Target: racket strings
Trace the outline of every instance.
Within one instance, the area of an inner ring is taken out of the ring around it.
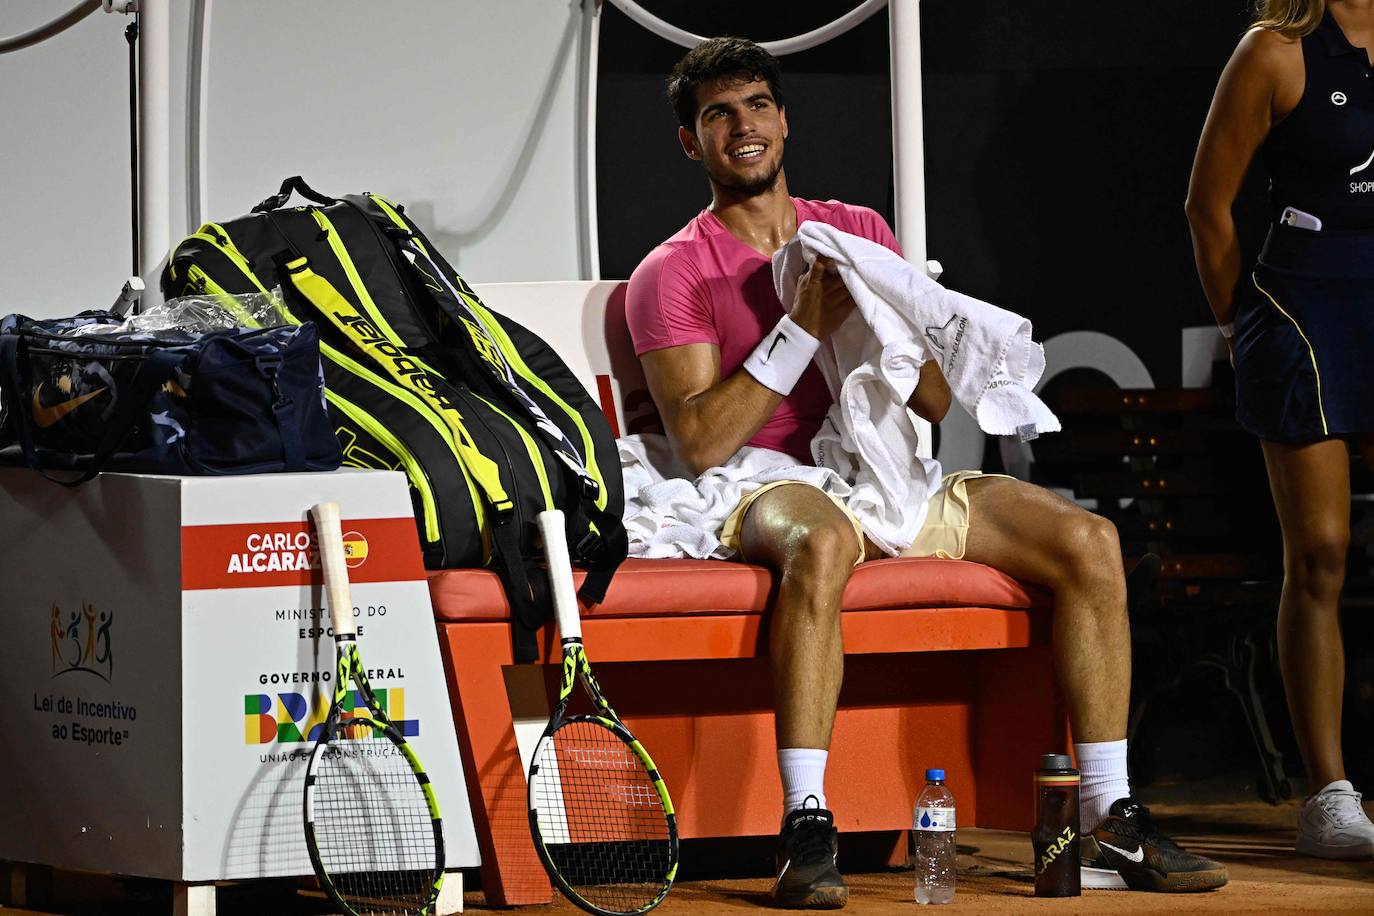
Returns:
[[[406,757],[390,740],[331,742],[317,769],[314,790],[314,830],[321,863],[340,896],[357,914],[411,914],[419,912],[431,899],[434,879],[438,876],[436,843],[433,821],[424,791]]]
[[[672,862],[672,844],[666,811],[646,764],[614,731],[593,722],[572,720],[559,728],[541,745],[538,767],[530,788],[543,843],[554,868],[585,901],[612,912],[638,912],[657,900],[664,889]]]

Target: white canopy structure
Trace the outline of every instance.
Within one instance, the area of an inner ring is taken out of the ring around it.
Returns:
[[[919,0],[865,0],[825,26],[790,38],[759,43],[771,53],[779,57],[817,47],[856,27],[886,6],[889,11],[894,179],[896,211],[894,229],[908,260],[918,264],[926,263],[925,186]],[[596,199],[595,136],[599,24],[603,4],[608,1],[636,23],[661,38],[689,49],[704,41],[705,37],[682,30],[649,13],[633,0],[582,0],[584,14],[579,79],[579,155],[580,257],[583,279],[601,279]],[[938,273],[938,265],[928,265],[928,269]]]
[[[0,41],[0,54],[30,46],[62,31],[96,10],[138,14],[138,56],[139,140],[137,224],[141,251],[139,269],[151,295],[156,296],[157,274],[171,242],[171,125],[170,40],[171,0],[85,0],[46,25]],[[863,0],[829,24],[794,37],[761,44],[778,56],[818,47],[888,8],[890,26],[895,231],[910,261],[926,264],[925,188],[919,0]],[[636,23],[664,39],[689,48],[705,39],[671,25],[631,0],[582,0],[583,20],[579,66],[577,135],[578,167],[578,262],[581,279],[600,279],[595,134],[599,26],[604,3],[610,2]],[[206,108],[211,0],[190,0],[186,71],[186,225],[193,230],[204,216],[206,193]]]

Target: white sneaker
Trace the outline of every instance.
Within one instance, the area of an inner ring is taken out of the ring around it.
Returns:
[[[1361,801],[1362,797],[1348,780],[1338,780],[1330,784],[1304,802],[1299,811],[1296,851],[1300,854],[1322,858],[1343,860],[1374,858],[1374,825],[1364,811]]]

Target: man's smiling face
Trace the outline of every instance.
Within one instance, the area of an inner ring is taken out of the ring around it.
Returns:
[[[782,169],[784,142],[788,132],[785,111],[777,105],[766,80],[721,79],[697,88],[697,112],[693,131],[679,129],[679,136],[684,149],[691,158],[701,160],[711,182],[723,188],[749,197],[771,189]]]

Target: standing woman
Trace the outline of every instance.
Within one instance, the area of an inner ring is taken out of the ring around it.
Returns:
[[[1284,581],[1278,616],[1280,662],[1294,729],[1314,794],[1305,799],[1298,817],[1297,851],[1306,855],[1341,859],[1374,857],[1374,829],[1345,773],[1340,743],[1344,662],[1338,611],[1350,534],[1350,445],[1374,457],[1374,81],[1368,49],[1374,49],[1374,0],[1259,0],[1257,18],[1222,73],[1197,151],[1186,204],[1200,280],[1220,328],[1228,339],[1236,372],[1238,421],[1260,438],[1284,543]],[[1231,207],[1257,150],[1268,168],[1273,223],[1257,265],[1242,267]]]

